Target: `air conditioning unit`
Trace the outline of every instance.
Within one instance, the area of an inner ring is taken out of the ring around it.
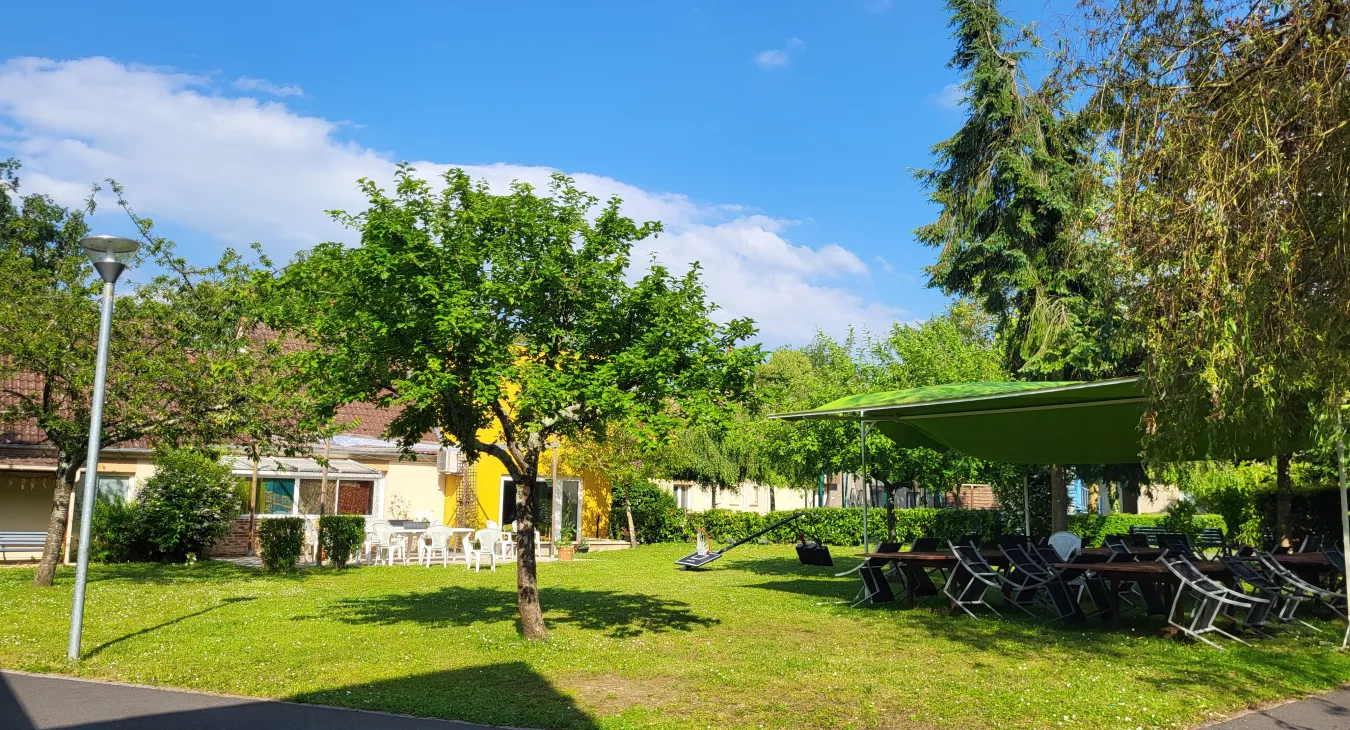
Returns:
[[[437,456],[437,472],[444,474],[458,474],[460,470],[458,449],[454,449],[445,447],[441,447],[438,451]]]

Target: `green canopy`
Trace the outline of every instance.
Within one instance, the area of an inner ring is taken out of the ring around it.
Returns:
[[[829,419],[867,421],[902,447],[928,447],[940,451],[953,450],[986,460],[1019,463],[1095,464],[1140,462],[1142,436],[1141,423],[1147,399],[1139,377],[1096,381],[957,383],[843,397],[813,410],[772,416],[786,420]],[[1265,458],[1277,452],[1274,444],[1251,443],[1240,446],[1237,453],[1212,454],[1204,443],[1191,444],[1182,452],[1189,458]]]

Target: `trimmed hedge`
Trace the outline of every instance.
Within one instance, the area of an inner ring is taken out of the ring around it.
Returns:
[[[321,545],[331,565],[337,568],[344,568],[354,554],[360,547],[365,537],[365,518],[360,515],[325,515],[320,518],[318,527]]]
[[[304,519],[299,517],[265,518],[258,523],[258,535],[261,546],[263,565],[270,572],[289,571],[294,570],[297,561],[302,550],[305,530]]]
[[[1020,525],[1005,526],[1003,513],[997,510],[912,508],[895,510],[897,539],[907,543],[919,537],[937,537],[943,541],[954,540],[966,534],[979,533],[985,541],[992,542],[1005,533],[1020,533]],[[639,536],[646,542],[692,542],[699,528],[705,530],[713,542],[726,543],[741,539],[789,515],[787,511],[763,514],[718,509],[698,512],[673,509],[666,512],[661,528],[646,533],[639,527]],[[862,544],[862,508],[808,508],[803,519],[769,532],[762,538],[774,543],[794,543],[798,529],[819,538],[823,544],[837,546],[857,546]],[[1069,516],[1069,530],[1083,537],[1085,546],[1100,546],[1105,535],[1128,532],[1130,525],[1158,526],[1166,515],[1115,514],[1107,516],[1081,514]],[[870,508],[868,515],[868,537],[875,544],[887,535],[885,508]],[[1225,527],[1222,518],[1217,515],[1196,515],[1196,527]],[[650,539],[659,534],[666,539]]]

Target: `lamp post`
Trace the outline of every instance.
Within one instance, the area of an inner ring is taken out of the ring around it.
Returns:
[[[94,388],[91,404],[89,440],[86,462],[74,598],[67,655],[69,660],[79,660],[92,516],[96,494],[98,457],[100,449],[102,419],[115,284],[139,248],[138,241],[106,235],[84,237],[81,242],[86,253],[103,282],[102,302]]]

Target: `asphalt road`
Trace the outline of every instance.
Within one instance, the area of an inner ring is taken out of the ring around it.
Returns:
[[[1323,695],[1311,697],[1300,701],[1284,704],[1262,711],[1255,712],[1209,726],[1209,730],[1350,730],[1350,690],[1344,689]]]
[[[243,727],[252,730],[489,730],[486,726],[311,705],[233,697],[21,673],[0,671],[0,730],[45,730],[59,728],[70,730],[236,730]]]

